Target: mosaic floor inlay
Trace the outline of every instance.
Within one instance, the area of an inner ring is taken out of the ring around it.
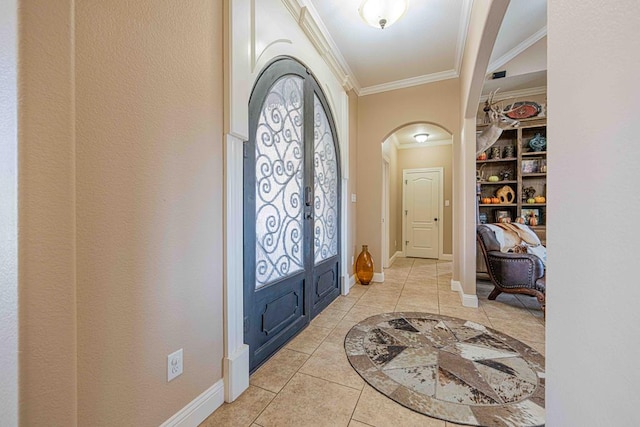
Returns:
[[[346,336],[345,348],[350,364],[371,386],[402,405],[429,416],[457,423],[478,426],[541,426],[545,423],[544,392],[545,378],[544,357],[533,349],[519,341],[475,322],[446,316],[415,312],[396,312],[372,316],[354,326]]]

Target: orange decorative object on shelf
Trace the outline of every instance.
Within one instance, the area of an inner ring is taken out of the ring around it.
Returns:
[[[374,271],[374,265],[373,260],[368,250],[368,245],[362,245],[362,251],[359,255],[356,261],[356,275],[361,284],[368,285],[371,281],[373,277]]]

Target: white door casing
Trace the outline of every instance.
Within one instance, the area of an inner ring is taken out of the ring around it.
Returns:
[[[442,197],[443,168],[426,168],[424,169],[411,169],[403,171],[403,239],[405,255],[409,257],[430,258],[436,259],[440,258],[442,245],[442,221],[443,215],[442,208],[443,204]]]
[[[389,250],[390,243],[389,242],[389,197],[390,197],[389,190],[389,160],[383,154],[382,171],[382,234],[381,232],[382,240],[382,258],[383,268],[390,268],[390,258],[392,255]]]

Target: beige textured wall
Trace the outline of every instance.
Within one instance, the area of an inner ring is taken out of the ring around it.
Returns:
[[[452,157],[453,145],[440,145],[442,146],[427,147],[398,150],[398,188],[400,193],[398,214],[400,234],[402,229],[402,178],[404,169],[431,168],[442,167],[444,180],[443,185],[443,198],[450,201],[450,206],[443,206],[444,217],[441,224],[443,228],[443,244],[442,253],[447,254],[452,254],[452,210],[451,203],[453,195],[452,188]]]
[[[26,426],[54,425],[59,426],[76,426],[76,330],[75,223],[74,116],[72,45],[72,1],[23,0],[19,6],[19,174],[18,178],[19,276],[19,344],[20,424]]]
[[[18,423],[18,245],[18,131],[17,127],[18,109],[17,77],[18,73],[18,0],[8,0],[0,3],[0,99],[0,192],[0,276],[0,425],[12,426]]]
[[[78,307],[79,425],[153,425],[164,421],[221,378],[222,336],[222,151],[222,1],[198,0],[184,3],[116,0],[106,3],[78,0],[76,17],[77,105]],[[180,348],[184,348],[184,374],[170,383],[166,382],[166,355]]]
[[[638,193],[638,162],[639,158],[637,96],[640,91],[640,40],[638,33],[640,2],[633,0],[619,0],[615,5],[594,0],[580,2],[550,1],[548,13],[549,43],[548,91],[551,110],[548,121],[549,203],[546,338],[547,371],[546,394],[547,426],[640,426],[637,385],[640,378],[637,347],[640,327],[637,242],[639,234],[633,214],[640,210],[640,197]],[[592,218],[610,218],[613,206],[627,218],[599,221],[595,227]],[[587,215],[582,204],[585,199],[590,201]],[[594,388],[607,391],[594,397]],[[607,369],[593,369],[605,361]],[[579,31],[584,36],[574,37]]]
[[[222,1],[201,0],[184,3],[115,0],[108,3],[76,0],[74,12],[70,3],[25,0],[21,4],[21,40],[20,211],[21,420],[24,425],[159,425],[221,378],[222,350],[222,148]],[[179,348],[184,348],[184,375],[166,383],[166,356]],[[75,30],[75,70],[72,61],[71,32]],[[77,297],[77,353],[76,348],[76,293]]]
[[[358,199],[357,222],[357,245],[367,244],[374,259],[376,272],[381,272],[381,205],[382,159],[380,144],[394,131],[407,124],[417,122],[429,122],[442,126],[453,134],[454,140],[459,137],[460,115],[460,87],[457,78],[434,83],[365,96],[359,99],[358,118],[358,145],[357,176]]]
[[[0,3],[0,84],[0,175],[0,251],[0,315],[0,378],[0,425],[12,426],[18,424],[18,127],[18,0],[9,0]]]
[[[355,270],[355,260],[360,252],[356,244],[356,219],[357,197],[355,203],[351,201],[351,194],[357,194],[357,157],[358,117],[358,96],[352,91],[348,92],[349,110],[349,175],[348,194],[343,195],[343,203],[346,203],[348,207],[348,236],[345,236],[349,253],[346,261],[351,263],[351,267],[347,269],[349,276],[353,275]]]

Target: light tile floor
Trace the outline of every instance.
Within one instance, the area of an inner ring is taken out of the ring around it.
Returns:
[[[391,268],[385,270],[385,282],[364,286],[356,283],[347,296],[340,296],[303,331],[251,376],[249,389],[235,402],[223,405],[200,425],[205,427],[240,426],[264,427],[299,426],[364,426],[387,427],[422,426],[446,427],[458,425],[422,415],[405,408],[368,386],[349,364],[343,346],[344,337],[355,324],[372,315],[392,311],[423,311],[472,320],[498,330],[524,342],[543,354],[545,350],[545,327],[542,313],[534,297],[501,294],[495,302],[487,299],[493,287],[487,282],[479,282],[477,288],[480,308],[463,308],[458,294],[450,289],[452,263],[432,260],[398,258]]]

